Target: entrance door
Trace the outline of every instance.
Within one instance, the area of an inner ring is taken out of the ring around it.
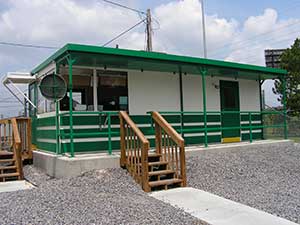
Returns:
[[[221,117],[221,123],[222,127],[239,127],[240,125],[240,113],[233,113],[235,112],[239,112],[240,108],[239,97],[239,87],[238,82],[232,81],[225,81],[221,80],[220,83],[221,108],[221,111],[227,112],[229,113],[223,113]],[[241,141],[240,130],[241,129],[233,129],[229,130],[223,130],[222,133],[222,143],[237,142]]]

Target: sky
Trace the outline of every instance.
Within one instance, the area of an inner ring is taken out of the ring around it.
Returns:
[[[0,0],[0,42],[9,42],[60,47],[68,42],[101,45],[140,21],[143,16],[136,13],[104,2],[100,0]],[[299,37],[300,23],[300,0],[254,0],[250,1],[234,0],[204,0],[207,35],[208,58],[260,65],[264,66],[264,49],[271,48],[286,48],[291,46],[295,38]],[[150,7],[154,22],[154,35],[153,39],[155,51],[203,57],[202,31],[201,20],[201,5],[199,0],[114,0],[115,2],[144,11]],[[37,49],[6,46],[0,44],[0,81],[5,73],[13,71],[30,71],[55,51],[51,49]],[[145,49],[145,26],[142,25],[111,44],[112,48],[118,43],[120,48]],[[5,88],[0,84],[0,113],[6,116],[17,115],[22,108]],[[272,80],[264,83],[266,95],[266,104],[273,106],[278,106],[276,96],[272,94]]]

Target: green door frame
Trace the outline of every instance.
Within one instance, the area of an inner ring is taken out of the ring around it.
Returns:
[[[240,120],[241,122],[240,113],[240,108],[239,87],[239,82],[237,81],[220,80],[220,96],[221,118],[221,123],[222,127],[240,127]],[[241,141],[241,130],[239,129],[228,130],[226,129],[227,130],[222,130],[222,138],[223,142],[232,142]],[[223,88],[232,88],[233,90],[234,101],[232,106],[225,106],[226,102],[224,94],[225,89]],[[224,141],[225,137],[227,140]]]

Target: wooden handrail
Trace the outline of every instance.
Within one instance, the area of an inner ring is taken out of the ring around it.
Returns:
[[[152,117],[157,124],[173,139],[176,144],[180,146],[184,146],[184,140],[176,131],[159,113],[155,111],[153,112],[152,113]]]
[[[149,182],[148,177],[148,152],[150,148],[150,143],[144,135],[131,119],[128,114],[124,111],[119,111],[120,127],[120,138],[121,152],[120,163],[121,167],[126,167],[129,173],[134,177],[137,182],[141,184],[144,191],[149,192],[150,190]]]
[[[13,142],[12,144],[13,139],[17,144],[20,144],[20,149],[22,157],[22,160],[28,159],[32,159],[32,146],[31,137],[32,139],[31,119],[26,117],[12,117],[14,118],[10,118],[0,119],[0,138],[2,145],[0,145],[0,150],[2,149],[1,147],[5,147],[6,149],[9,147],[13,147]],[[19,132],[18,133],[14,132],[14,131],[18,130]]]
[[[120,111],[120,114],[121,116],[127,123],[132,129],[136,135],[137,135],[141,142],[145,144],[149,142],[142,132],[140,130],[136,125],[131,119],[125,111]]]
[[[184,187],[187,185],[186,176],[185,148],[184,140],[176,131],[157,111],[152,112],[152,117],[154,121],[155,125],[155,133],[156,153],[161,154],[163,159],[168,162],[169,169],[172,169],[175,173],[176,178],[182,179],[182,186]],[[175,143],[176,145],[172,144]],[[179,160],[178,158],[179,155]]]
[[[13,136],[15,144],[21,144],[21,141],[19,132],[16,118],[12,118],[11,120],[13,131]]]
[[[12,126],[13,144],[14,157],[16,162],[17,171],[19,174],[19,178],[20,180],[24,179],[23,168],[22,156],[21,151],[21,140],[19,132],[17,120],[16,118],[12,118],[11,121]]]

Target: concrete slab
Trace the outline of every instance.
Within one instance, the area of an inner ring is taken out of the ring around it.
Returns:
[[[20,180],[22,181],[15,181],[1,182],[0,185],[0,193],[3,192],[10,192],[22,190],[25,190],[33,188],[34,186],[28,182],[24,180]]]
[[[212,225],[297,225],[297,224],[287,220],[253,208],[218,196],[198,189],[190,188],[177,188],[171,190],[155,192],[151,193],[150,195],[155,198],[180,208],[194,216]]]

